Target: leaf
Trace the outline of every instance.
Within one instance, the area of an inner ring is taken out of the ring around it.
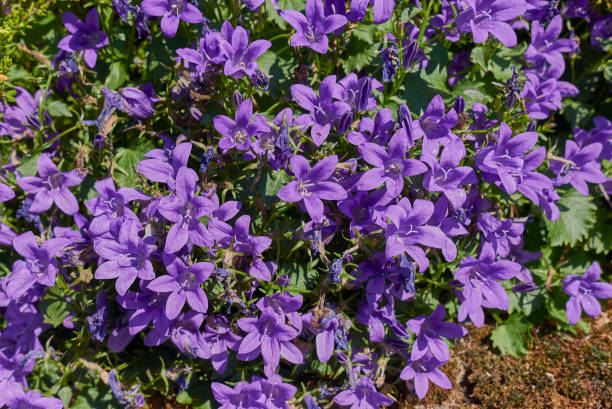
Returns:
[[[516,314],[510,316],[506,322],[502,324],[492,331],[490,338],[494,347],[498,348],[502,354],[510,354],[515,356],[519,356],[528,352],[526,348],[526,335],[531,327],[531,324],[525,320],[523,316]]]
[[[110,72],[108,76],[105,81],[105,85],[110,89],[115,90],[121,86],[129,76],[125,68],[122,63],[118,62],[113,62],[110,67]]]
[[[585,103],[579,101],[572,98],[564,98],[562,102],[563,108],[562,112],[565,117],[570,121],[573,128],[580,127],[585,124],[595,110],[593,107]]]
[[[64,386],[58,391],[57,395],[61,400],[63,403],[65,407],[69,407],[72,397],[72,389],[68,386]]]
[[[57,100],[50,102],[47,106],[49,112],[52,117],[71,117],[72,115],[67,106],[64,102]]]
[[[474,63],[480,66],[481,70],[488,71],[489,59],[490,54],[488,49],[485,47],[475,47],[472,51],[470,56],[470,60]]]
[[[176,397],[176,402],[180,404],[188,404],[192,403],[192,399],[188,392],[185,390],[181,391]]]
[[[285,171],[277,171],[267,172],[263,175],[258,185],[258,192],[262,195],[264,202],[268,207],[280,200],[277,196],[278,191],[289,182],[289,178]]]
[[[136,170],[138,162],[144,159],[144,154],[154,147],[150,141],[147,141],[143,143],[135,143],[134,145],[137,149],[121,148],[118,149],[114,159],[116,163],[115,168],[115,176],[120,187],[132,187],[136,185],[138,179]]]
[[[595,223],[595,217],[596,207],[593,202],[593,198],[584,196],[576,190],[572,189],[567,191],[557,203],[560,210],[560,214],[559,218],[555,223],[546,219],[546,225],[551,246],[574,245],[586,237],[589,230]]]
[[[289,290],[294,289],[300,291],[311,291],[317,286],[318,273],[316,270],[309,268],[306,262],[299,263],[294,261],[287,264],[283,265],[279,274],[280,275],[287,274],[291,281],[291,286]]]
[[[612,249],[612,215],[604,206],[598,210],[597,224],[598,228],[591,232],[585,244],[585,250],[590,250],[594,251],[598,254],[605,254]]]
[[[53,325],[53,327],[57,327],[62,324],[64,320],[70,313],[67,302],[62,299],[57,299],[54,297],[52,298],[43,298],[40,303],[39,306],[40,311],[43,313],[44,318],[44,322]]]
[[[17,166],[17,170],[20,172],[21,176],[32,176],[36,175],[37,171],[37,161],[39,155],[34,155],[36,156],[31,156],[21,161],[20,165]]]

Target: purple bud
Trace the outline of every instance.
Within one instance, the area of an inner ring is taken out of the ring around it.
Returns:
[[[416,40],[412,40],[406,47],[403,57],[402,65],[405,70],[409,70],[414,62],[418,51],[418,44]]]
[[[94,313],[86,318],[89,330],[92,336],[92,338],[101,343],[104,339],[106,334],[106,327],[108,323],[108,318],[107,297],[105,291],[99,291],[96,297],[96,309]]]
[[[398,116],[399,126],[405,130],[411,147],[414,143],[414,138],[412,130],[412,118],[410,110],[406,104],[401,104],[398,108]]]
[[[239,91],[234,91],[233,96],[233,103],[236,108],[238,108],[242,102],[243,100],[243,99]]]
[[[457,114],[463,113],[465,110],[465,101],[463,97],[462,96],[458,96],[454,104],[454,110],[455,110]]]
[[[340,283],[340,274],[342,270],[343,262],[343,258],[339,258],[338,260],[334,261],[331,265],[329,269],[329,278],[331,282],[332,283],[336,284]]]
[[[349,111],[341,117],[337,124],[337,130],[339,134],[344,135],[349,129],[353,121],[353,112]]]
[[[290,286],[291,282],[291,281],[289,277],[287,274],[284,274],[276,279],[276,284],[280,286],[281,287],[286,287]]]
[[[372,77],[367,76],[360,79],[361,84],[360,85],[358,95],[357,104],[356,108],[358,112],[364,111],[367,109],[368,101],[371,92],[372,84]]]

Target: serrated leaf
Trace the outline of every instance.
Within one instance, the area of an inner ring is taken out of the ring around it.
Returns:
[[[531,324],[525,320],[523,316],[517,314],[511,316],[502,324],[492,331],[490,339],[491,339],[493,346],[500,350],[501,354],[509,354],[517,356],[527,353],[526,344],[526,335],[531,327]]]
[[[64,102],[57,100],[50,102],[47,106],[49,113],[52,117],[71,117],[72,115],[67,106]]]
[[[557,204],[560,210],[560,214],[559,218],[555,223],[546,219],[546,225],[551,246],[574,245],[586,237],[589,230],[593,225],[595,221],[596,206],[593,202],[593,198],[589,196],[584,196],[576,190],[572,189],[565,193]]]
[[[490,54],[488,49],[485,47],[475,47],[472,51],[470,56],[470,60],[474,63],[480,66],[482,70],[487,71],[488,69],[489,58]]]
[[[316,287],[318,275],[317,271],[309,267],[306,263],[291,262],[281,266],[279,275],[287,274],[291,281],[291,286],[289,290],[294,289],[300,291],[311,291]]]
[[[110,89],[115,90],[121,86],[129,76],[123,64],[119,62],[113,62],[110,67],[110,71],[105,81],[105,85]]]
[[[153,145],[149,141],[142,143],[134,143],[135,149],[123,148],[119,148],[115,156],[115,176],[120,187],[131,187],[136,185],[137,181],[137,173],[136,171],[138,162],[144,159],[144,154],[153,148]]]
[[[264,202],[267,206],[271,206],[271,205],[280,200],[277,196],[278,191],[289,182],[289,178],[285,171],[273,171],[271,172],[267,172],[263,175],[261,180],[258,185],[259,191],[263,198]]]
[[[563,108],[562,112],[565,117],[571,122],[573,128],[582,126],[587,123],[592,114],[595,110],[592,106],[574,99],[569,98],[565,98],[562,102]]]

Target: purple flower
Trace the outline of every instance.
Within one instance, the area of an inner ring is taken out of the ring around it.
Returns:
[[[510,195],[516,192],[517,188],[517,179],[521,175],[525,161],[524,155],[536,145],[539,135],[535,132],[527,132],[521,133],[512,137],[512,130],[506,123],[502,123],[499,132],[496,144],[478,150],[476,156],[476,166],[490,179],[503,187],[504,191]]]
[[[149,236],[144,239],[140,238],[140,233],[141,227],[139,222],[127,219],[120,229],[118,239],[99,238],[94,241],[94,249],[98,255],[108,260],[99,265],[95,273],[95,279],[117,279],[115,283],[115,288],[120,295],[124,295],[133,282],[139,277],[144,280],[151,280],[155,278],[155,274],[153,268],[150,258],[151,253],[156,249],[154,237]]]
[[[359,79],[355,73],[351,73],[337,82],[343,87],[342,94],[342,101],[348,104],[351,108],[357,112],[361,112],[373,110],[377,108],[376,98],[372,95],[371,90],[373,89],[381,91],[383,88],[383,84],[371,77],[367,76],[363,76]]]
[[[63,409],[64,405],[60,399],[48,397],[44,397],[40,392],[34,391],[24,391],[19,383],[8,380],[2,380],[0,383],[0,389],[3,393],[0,397],[0,407],[4,407],[6,405],[8,409],[20,409],[24,408],[33,409]]]
[[[400,375],[400,379],[407,380],[413,379],[416,394],[419,399],[422,399],[427,393],[429,385],[429,381],[445,389],[451,389],[452,385],[448,377],[438,368],[443,364],[431,355],[432,354],[427,353],[420,358],[408,360],[406,365]]]
[[[211,352],[210,347],[203,337],[199,330],[204,320],[204,315],[195,311],[189,311],[179,315],[175,320],[171,321],[169,327],[163,328],[154,327],[146,336],[144,344],[149,347],[158,346],[170,338],[173,344],[184,354],[193,358],[198,358],[207,359],[211,358]]]
[[[221,47],[228,57],[224,66],[224,75],[236,78],[240,78],[245,75],[250,76],[254,75],[258,66],[254,61],[266,51],[271,45],[270,41],[266,40],[257,40],[249,45],[249,33],[243,27],[239,26],[233,31],[231,38],[231,43],[228,41],[221,41]]]
[[[336,83],[336,75],[329,75],[321,82],[319,90],[319,96],[308,86],[297,84],[292,85],[290,89],[293,98],[296,103],[310,113],[301,115],[294,121],[296,125],[312,126],[310,134],[316,146],[320,146],[326,139],[330,131],[333,121],[339,119],[346,113],[350,111],[350,106],[344,102],[340,101],[333,101],[333,99],[342,100],[342,86]]]
[[[109,44],[108,37],[99,27],[99,17],[97,8],[93,8],[88,13],[84,23],[73,14],[69,12],[64,12],[62,16],[63,21],[66,28],[71,34],[62,39],[58,44],[58,48],[71,52],[81,51],[81,56],[84,56],[85,63],[92,69],[95,67],[97,58],[97,49]]]
[[[41,90],[37,91],[33,97],[25,88],[15,87],[17,93],[15,99],[17,106],[6,105],[4,108],[3,117],[4,122],[0,122],[0,135],[10,135],[14,137],[20,135],[32,137],[32,128],[37,129],[41,129],[41,124],[39,120],[39,104],[41,100]],[[48,112],[44,111],[43,117],[45,125],[50,125],[52,120]]]
[[[455,260],[457,250],[453,242],[437,227],[426,225],[432,216],[434,209],[433,202],[417,198],[412,206],[408,198],[402,198],[397,205],[388,206],[387,217],[391,222],[387,225],[386,236],[386,255],[388,259],[406,252],[419,266],[419,271],[423,272],[428,268],[429,262],[423,250],[415,244],[438,248],[442,249],[442,253],[447,261]]]
[[[515,223],[510,220],[500,220],[488,213],[482,213],[478,215],[477,224],[478,228],[483,234],[483,241],[490,244],[493,248],[498,256],[503,258],[508,257],[512,246],[518,246],[522,241],[522,236],[524,229],[523,223]]]
[[[458,117],[454,109],[449,110],[445,115],[445,108],[443,99],[440,95],[436,95],[430,102],[427,107],[423,116],[419,119],[419,123],[422,133],[427,138],[434,141],[438,140],[439,142],[446,141],[453,135],[450,131],[457,123]]]
[[[224,154],[229,150],[233,148],[243,151],[248,150],[252,142],[252,138],[264,132],[268,132],[270,129],[261,116],[257,115],[253,116],[253,107],[251,99],[245,99],[239,106],[235,116],[235,121],[228,117],[223,115],[216,116],[213,121],[215,128],[220,134],[224,136],[219,142],[219,147]]]
[[[265,398],[265,406],[269,409],[290,409],[290,406],[286,403],[291,400],[297,391],[297,388],[291,384],[283,383],[281,375],[273,374],[268,377],[268,379],[260,378],[254,375],[253,379],[260,382],[262,392]]]
[[[7,294],[13,299],[18,299],[36,283],[50,287],[54,286],[59,267],[57,261],[54,257],[58,255],[62,249],[71,244],[70,239],[60,238],[56,238],[47,240],[39,247],[33,232],[29,231],[18,236],[13,239],[13,247],[25,260],[16,261],[13,265],[13,271],[9,277],[9,281],[6,288]]]
[[[365,17],[368,5],[373,4],[373,24],[380,24],[386,22],[391,16],[395,7],[395,0],[351,0],[350,9],[347,15],[348,19],[352,21],[363,21]]]
[[[327,34],[334,32],[346,24],[347,20],[345,16],[338,14],[326,15],[324,12],[323,0],[306,0],[306,17],[302,14],[295,10],[283,10],[280,14],[296,31],[291,38],[291,45],[295,47],[305,46],[321,54],[326,54],[328,50],[328,41]]]
[[[298,202],[303,201],[307,211],[314,221],[319,221],[323,218],[324,212],[324,208],[321,199],[330,200],[339,200],[346,199],[347,195],[345,190],[338,184],[328,180],[336,170],[338,159],[336,155],[332,155],[323,159],[311,168],[307,160],[302,155],[295,155],[290,158],[291,167],[296,179],[280,189],[278,193],[279,198],[287,202]]]
[[[159,182],[167,184],[169,188],[174,190],[177,179],[178,171],[183,167],[187,166],[188,159],[192,148],[192,144],[188,142],[176,145],[171,151],[167,150],[155,149],[144,155],[150,158],[139,162],[138,167],[139,171],[148,179],[155,182]]]
[[[372,143],[364,143],[359,146],[359,152],[364,160],[368,163],[376,167],[363,173],[356,185],[359,190],[369,190],[378,187],[384,183],[390,196],[395,197],[401,194],[404,186],[404,177],[414,176],[425,172],[427,168],[423,163],[415,159],[403,159],[407,152],[408,144],[408,140],[405,133],[397,132],[390,140],[388,146],[388,153],[383,146]]]
[[[93,314],[87,317],[86,320],[89,330],[92,336],[96,341],[101,342],[103,341],[106,335],[106,329],[108,322],[108,312],[107,297],[105,291],[99,291],[96,297],[96,308]]]
[[[26,192],[30,194],[34,194],[34,200],[29,209],[30,213],[39,214],[45,212],[55,203],[63,212],[69,215],[73,215],[77,213],[79,209],[78,203],[75,197],[67,188],[81,184],[84,177],[79,175],[76,169],[66,172],[60,172],[55,164],[48,155],[42,154],[37,161],[38,171],[39,177],[24,177],[18,178],[18,185]]]
[[[261,354],[264,361],[264,368],[266,373],[273,373],[279,365],[281,355],[290,362],[296,364],[301,364],[303,360],[302,352],[294,345],[290,341],[298,336],[298,331],[284,323],[284,318],[279,317],[272,308],[267,308],[261,314],[259,318],[242,318],[238,320],[238,326],[247,333],[241,342],[239,347],[237,356],[239,360],[249,361],[254,359]]]
[[[85,203],[87,208],[94,217],[90,224],[89,229],[90,233],[94,236],[99,236],[109,231],[117,232],[124,220],[130,219],[138,222],[138,218],[134,213],[127,205],[130,201],[137,200],[146,201],[149,197],[132,188],[121,188],[117,191],[111,177],[103,180],[96,182],[94,186],[99,195]]]
[[[449,322],[443,322],[446,312],[443,305],[439,304],[431,315],[427,316],[419,316],[408,321],[406,325],[408,329],[417,335],[416,339],[412,347],[411,356],[411,361],[416,361],[430,353],[436,359],[441,362],[447,362],[450,356],[448,347],[441,337],[449,338],[460,338],[466,335],[467,331],[461,326],[457,324]]]
[[[231,332],[230,324],[227,318],[221,315],[216,315],[212,317],[209,317],[203,337],[206,342],[210,345],[212,354],[211,358],[213,367],[220,374],[224,373],[229,359],[227,349],[237,351],[241,340],[239,336]]]
[[[140,89],[129,87],[122,88],[120,92],[122,104],[119,109],[131,116],[134,116],[145,119],[151,117],[154,112],[154,104],[160,100],[155,97],[153,86],[149,83],[145,83]]]
[[[590,317],[598,317],[601,313],[601,307],[597,299],[607,299],[612,298],[612,284],[603,282],[596,282],[600,278],[601,270],[599,262],[593,262],[589,267],[582,277],[572,274],[568,275],[562,282],[563,289],[570,297],[566,304],[567,319],[571,325],[575,325],[579,321],[582,310]]]
[[[496,261],[495,252],[490,244],[484,243],[479,259],[469,256],[460,261],[458,269],[453,274],[462,287],[462,292],[455,291],[461,300],[458,316],[459,321],[464,321],[468,315],[476,327],[481,327],[484,322],[484,315],[482,307],[508,310],[508,297],[506,291],[498,281],[510,279],[521,272],[521,264],[505,260]]]
[[[177,173],[175,186],[177,194],[168,197],[164,197],[160,200],[158,212],[172,224],[166,239],[164,251],[168,253],[175,253],[190,242],[203,247],[211,247],[213,243],[213,237],[199,220],[202,216],[210,214],[214,208],[213,202],[205,197],[195,195],[198,181],[197,172],[187,167],[181,167]]]
[[[527,7],[526,3],[522,0],[466,0],[468,8],[457,15],[456,24],[461,32],[472,32],[475,44],[486,42],[489,32],[507,47],[514,47],[518,41],[515,33],[511,26],[505,22],[520,16],[526,11]]]
[[[532,119],[547,119],[551,111],[562,109],[562,98],[578,94],[578,89],[572,84],[558,79],[562,72],[557,69],[557,66],[552,66],[545,74],[539,75],[533,71],[524,72],[528,80],[525,84],[519,96],[525,100],[527,111]]]
[[[563,72],[565,65],[562,53],[566,53],[574,51],[577,47],[576,43],[569,39],[558,39],[562,29],[563,20],[561,16],[557,15],[548,25],[544,30],[537,20],[532,22],[531,43],[525,53],[525,58],[528,62],[536,65],[540,65],[545,61],[551,65],[556,66]]]
[[[600,164],[597,161],[602,150],[602,145],[598,143],[594,143],[580,147],[573,140],[566,140],[565,149],[565,159],[571,163],[563,162],[555,160],[550,161],[550,170],[557,175],[555,182],[556,185],[563,185],[569,183],[578,191],[585,196],[589,196],[589,189],[587,183],[602,183],[606,181],[606,176],[602,173]]]
[[[163,275],[156,278],[147,285],[148,289],[158,292],[170,292],[166,305],[165,313],[168,318],[173,319],[177,317],[181,311],[186,301],[187,301],[190,307],[199,312],[206,313],[208,306],[208,300],[206,294],[200,285],[207,280],[214,269],[214,265],[207,262],[199,262],[187,267],[180,258],[173,255],[167,255],[164,261],[169,275]]]
[[[161,30],[165,36],[171,38],[175,36],[179,25],[179,20],[194,24],[201,23],[204,19],[200,11],[192,4],[185,0],[143,0],[140,6],[141,10],[147,15],[157,17],[162,16],[161,23]]]
[[[334,402],[342,406],[350,406],[350,409],[377,409],[381,406],[390,406],[393,402],[393,400],[387,396],[377,391],[372,381],[369,377],[363,376],[359,378],[354,389],[343,391],[337,394],[334,398]]]
[[[249,383],[244,381],[242,382],[238,382],[233,389],[227,385],[215,382],[212,382],[212,392],[215,400],[221,404],[220,409],[241,409],[245,408],[254,409],[268,409],[265,404],[266,398],[262,392],[260,382]]]
[[[445,146],[442,152],[439,163],[434,156],[425,154],[421,159],[431,167],[423,176],[423,185],[429,192],[438,193],[443,193],[454,209],[460,208],[467,198],[465,191],[458,186],[479,183],[474,171],[470,166],[458,166],[461,161],[466,155],[466,151],[462,141],[459,139],[454,139]]]
[[[147,289],[145,283],[141,282],[140,286],[142,292],[127,292],[123,295],[117,296],[117,302],[123,308],[131,311],[127,317],[127,331],[129,335],[135,335],[145,329],[152,322],[155,328],[163,333],[168,329],[169,323],[165,313],[165,306],[168,298],[166,294],[154,292]]]
[[[13,190],[8,186],[3,183],[0,182],[0,202],[5,202],[15,197],[15,194]]]

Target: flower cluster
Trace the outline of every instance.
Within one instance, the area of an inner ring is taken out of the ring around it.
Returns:
[[[74,401],[69,382],[97,373],[121,406],[144,407],[146,396],[170,377],[187,397],[193,382],[205,382],[222,409],[338,406],[363,409],[392,406],[394,390],[411,390],[422,400],[431,383],[448,390],[453,386],[441,368],[452,358],[450,345],[469,333],[459,322],[482,328],[493,309],[497,322],[521,309],[519,293],[531,293],[535,297],[565,297],[567,321],[554,314],[561,328],[579,324],[582,311],[594,318],[602,312],[598,299],[612,298],[612,285],[600,280],[609,231],[585,240],[594,218],[610,223],[612,123],[596,114],[592,130],[580,129],[586,122],[570,98],[579,94],[575,68],[581,47],[571,25],[574,18],[587,21],[594,53],[611,52],[609,18],[590,8],[581,15],[569,0],[559,9],[547,1],[493,0],[396,1],[392,0],[306,0],[302,11],[283,7],[288,2],[244,0],[225,7],[186,0],[116,0],[84,12],[84,21],[68,10],[61,17],[68,35],[53,46],[61,50],[46,67],[58,91],[47,87],[32,94],[18,85],[15,96],[0,101],[1,170],[0,376],[0,407],[62,408]],[[131,376],[121,362],[143,346],[159,352],[159,376]],[[27,381],[50,365],[58,368],[51,378],[60,383],[45,397]],[[579,241],[588,252],[586,264],[566,270],[566,253]],[[56,335],[75,343],[74,351],[56,351]],[[563,138],[555,129],[570,129]],[[148,23],[160,17],[160,28]],[[411,83],[426,85],[413,92]],[[562,252],[550,248],[568,244]]]

